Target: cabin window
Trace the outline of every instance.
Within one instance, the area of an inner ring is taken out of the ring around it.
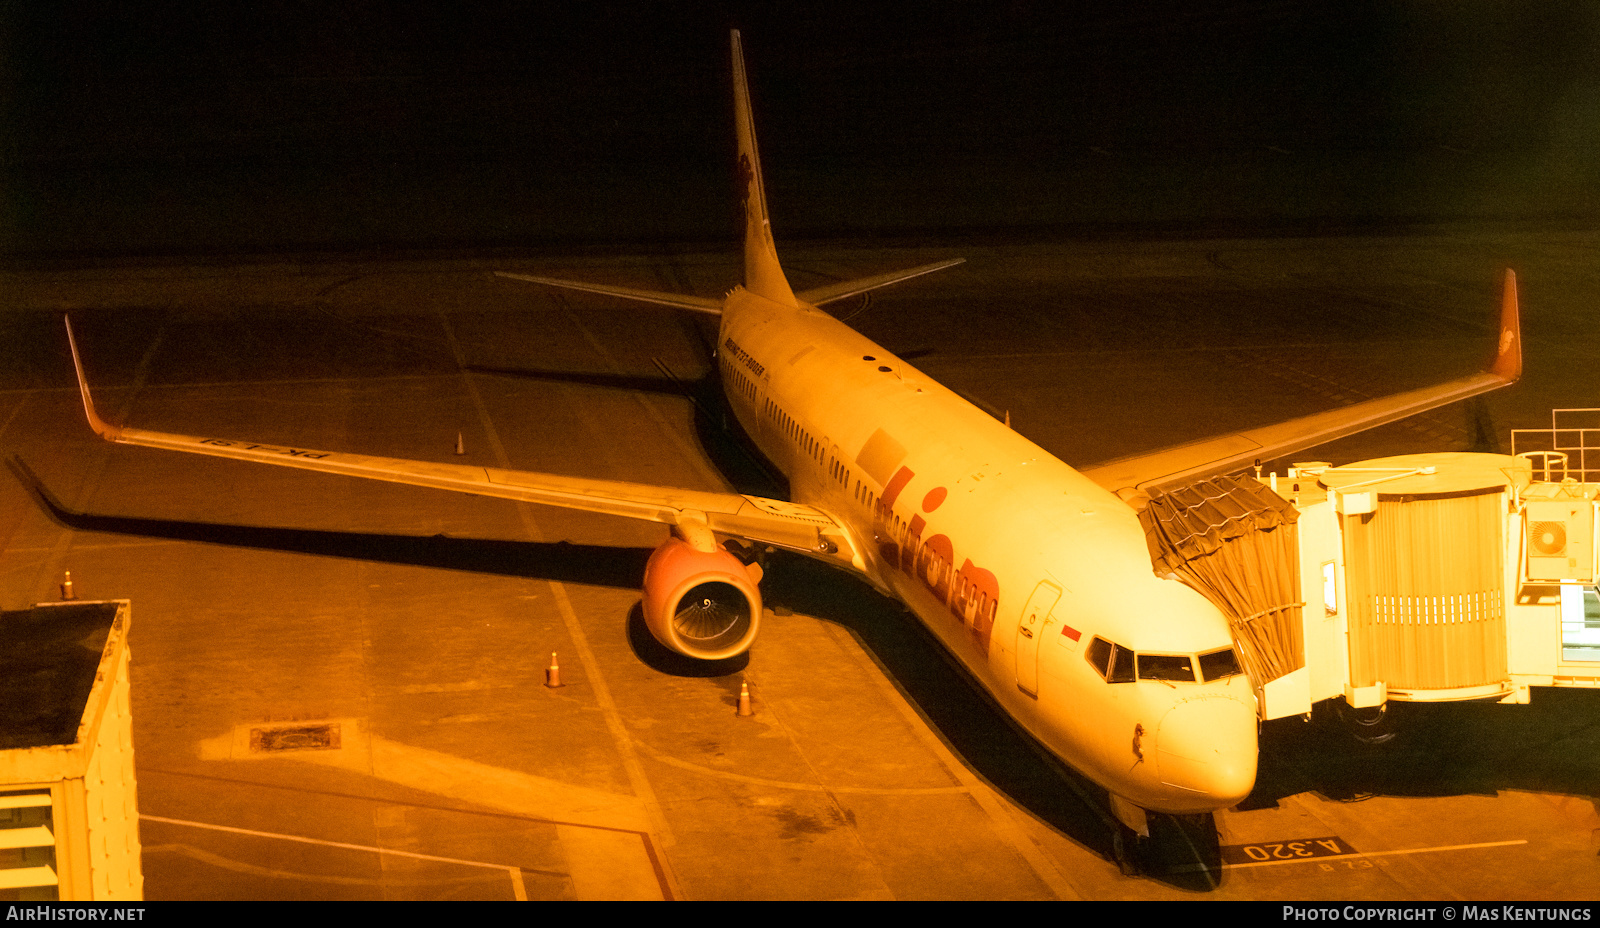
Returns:
[[[1139,653],[1136,661],[1138,678],[1142,680],[1150,680],[1192,682],[1196,680],[1193,657],[1189,655],[1168,655]]]
[[[1199,655],[1199,663],[1204,679],[1208,681],[1243,673],[1234,651],[1231,647]]]

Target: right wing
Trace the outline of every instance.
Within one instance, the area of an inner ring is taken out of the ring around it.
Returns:
[[[1248,467],[1255,461],[1267,461],[1515,383],[1522,374],[1520,322],[1515,277],[1509,268],[1506,272],[1495,359],[1488,370],[1448,382],[1375,399],[1258,428],[1210,438],[1081,469],[1081,473],[1134,504],[1153,490],[1160,490]]]
[[[461,464],[450,464],[268,445],[238,440],[159,432],[112,425],[98,416],[91,397],[69,320],[68,335],[86,416],[92,429],[108,441],[468,493],[664,523],[690,532],[702,530],[803,553],[863,572],[866,564],[849,530],[821,509],[790,502],[730,493],[688,490],[619,481],[575,477]]]

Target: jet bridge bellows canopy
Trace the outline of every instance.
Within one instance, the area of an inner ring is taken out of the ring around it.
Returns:
[[[1304,665],[1296,520],[1299,511],[1265,485],[1250,477],[1223,475],[1154,495],[1140,514],[1155,571],[1173,574],[1211,599],[1227,617],[1242,662],[1258,688]]]

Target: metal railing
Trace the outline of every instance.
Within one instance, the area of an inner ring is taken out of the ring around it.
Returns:
[[[1533,472],[1533,479],[1545,482],[1558,482],[1570,478],[1583,483],[1600,482],[1600,408],[1552,409],[1550,429],[1512,429],[1512,455],[1529,459]]]

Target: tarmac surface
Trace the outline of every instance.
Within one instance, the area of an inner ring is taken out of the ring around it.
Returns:
[[[0,606],[52,600],[67,569],[81,598],[131,598],[132,698],[147,899],[1586,899],[1600,886],[1600,692],[1537,689],[1530,705],[1398,706],[1396,740],[1363,747],[1323,715],[1265,724],[1256,793],[1213,823],[1161,823],[1138,876],[1116,865],[1102,796],[1011,729],[902,609],[851,578],[797,558],[773,562],[762,635],[747,658],[708,668],[689,665],[652,642],[637,612],[642,565],[665,528],[542,507],[103,443],[84,424],[60,318],[70,311],[102,416],[140,427],[323,449],[494,465],[706,489],[782,492],[720,429],[716,407],[688,395],[709,371],[703,320],[491,277],[506,269],[717,296],[738,279],[734,250],[674,249],[639,255],[168,260],[21,266],[0,273],[0,444],[11,470],[0,478]],[[1400,234],[1254,239],[898,243],[875,249],[779,242],[796,288],[960,255],[967,265],[833,308],[856,328],[992,410],[1067,463],[1086,464],[1460,375],[1489,357],[1503,267],[1520,278],[1528,374],[1512,389],[1296,456],[1339,463],[1410,451],[1505,450],[1509,428],[1543,426],[1552,407],[1600,406],[1593,375],[1600,236],[1583,228],[1421,227]],[[755,715],[735,715],[741,681],[751,684]],[[562,687],[544,686],[554,654]]]

